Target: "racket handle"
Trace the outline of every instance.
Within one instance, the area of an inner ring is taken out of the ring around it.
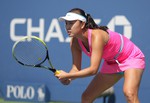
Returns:
[[[57,75],[55,74],[60,74],[60,71],[58,70],[56,70],[54,74]]]

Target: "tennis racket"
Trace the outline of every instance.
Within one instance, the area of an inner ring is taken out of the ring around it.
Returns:
[[[14,43],[12,50],[12,54],[15,60],[22,65],[25,66],[35,67],[47,69],[51,71],[56,74],[59,74],[60,72],[54,68],[50,60],[48,52],[48,48],[45,42],[39,38],[35,36],[26,36],[22,38],[18,41]],[[44,64],[46,60],[47,60],[50,66],[51,67],[47,66],[41,65]]]

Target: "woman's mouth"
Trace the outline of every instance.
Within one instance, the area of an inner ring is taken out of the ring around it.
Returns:
[[[71,34],[71,30],[67,30],[67,33],[70,35]]]

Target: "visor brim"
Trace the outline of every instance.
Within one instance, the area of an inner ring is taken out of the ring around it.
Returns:
[[[68,21],[72,21],[77,20],[76,18],[68,17],[61,17],[57,19],[60,21],[66,21],[64,20]]]

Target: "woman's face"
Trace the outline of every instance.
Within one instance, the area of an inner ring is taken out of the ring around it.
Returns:
[[[82,28],[83,24],[82,26],[83,23],[81,21],[77,20],[73,21],[65,21],[66,26],[65,24],[67,32],[70,37],[76,37],[80,34],[82,33]]]

